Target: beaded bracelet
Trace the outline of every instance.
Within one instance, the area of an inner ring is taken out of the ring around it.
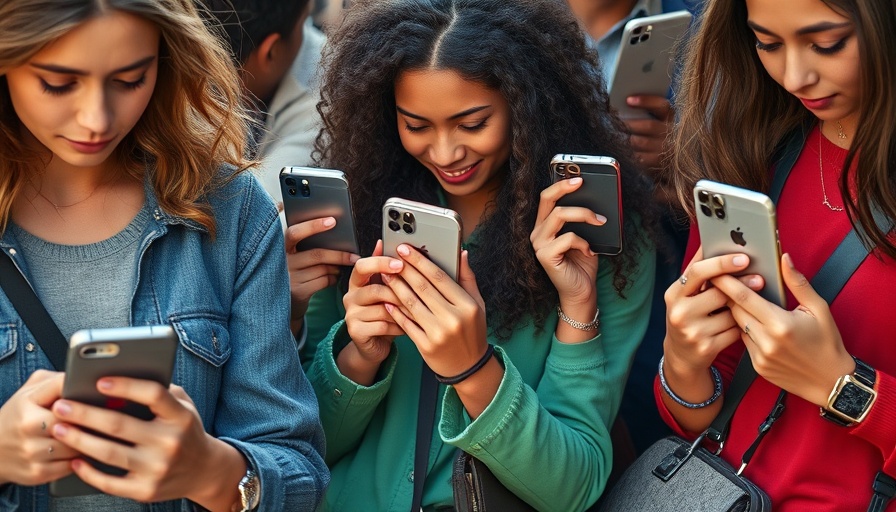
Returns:
[[[687,408],[693,409],[697,409],[705,407],[713,403],[721,396],[723,388],[722,379],[720,373],[716,367],[710,365],[710,369],[714,382],[714,394],[707,400],[700,403],[694,403],[686,401],[675,394],[668,385],[664,375],[663,368],[664,356],[660,358],[658,373],[661,386],[667,395],[675,402]]]
[[[593,320],[588,323],[579,322],[567,316],[558,305],[557,308],[558,317],[571,326],[576,329],[584,331],[592,331],[598,329],[600,325],[599,317],[600,309],[597,309]]]
[[[445,377],[435,373],[435,377],[438,382],[448,385],[455,385],[470,377],[484,366],[491,358],[494,352],[494,346],[491,344],[487,344],[487,349],[482,357],[472,366],[467,370],[458,375],[451,377]]]

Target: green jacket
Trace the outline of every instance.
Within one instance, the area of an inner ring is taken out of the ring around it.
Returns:
[[[647,328],[654,282],[655,254],[653,247],[642,249],[637,271],[630,276],[623,300],[612,286],[612,265],[602,256],[597,281],[602,335],[582,344],[562,344],[553,336],[558,318],[552,314],[540,333],[530,322],[517,328],[509,339],[500,341],[489,335],[506,370],[496,397],[483,413],[472,423],[452,387],[441,386],[423,501],[426,511],[452,506],[451,465],[458,447],[481,459],[506,486],[540,510],[573,511],[586,509],[600,497],[611,469],[612,454],[609,430],[617,414],[633,355]],[[326,460],[333,476],[321,510],[344,511],[409,511],[413,486],[414,449],[422,358],[408,336],[397,337],[391,355],[383,362],[378,380],[372,387],[359,386],[338,372],[334,357],[350,340],[343,322],[344,310],[339,292],[333,286],[314,295],[307,314],[308,338],[302,353],[306,371],[318,397],[327,444]]]

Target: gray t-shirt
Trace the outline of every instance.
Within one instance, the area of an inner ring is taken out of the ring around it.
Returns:
[[[34,236],[14,224],[10,224],[10,231],[16,239],[31,276],[30,281],[38,296],[64,336],[68,338],[78,329],[128,326],[130,322],[130,306],[137,275],[137,255],[141,235],[151,215],[145,205],[125,229],[108,239],[88,245],[63,245],[51,243]],[[51,498],[50,510],[54,512],[76,512],[95,511],[136,512],[148,510],[148,506],[129,500],[102,494],[65,498]]]

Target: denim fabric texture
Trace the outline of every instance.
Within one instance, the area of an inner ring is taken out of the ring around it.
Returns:
[[[213,241],[205,228],[193,221],[164,213],[150,187],[146,186],[146,200],[153,215],[143,233],[137,253],[137,283],[131,299],[131,325],[170,324],[180,339],[173,381],[184,388],[195,404],[207,432],[237,448],[259,475],[261,483],[261,511],[314,510],[330,478],[323,460],[324,441],[316,399],[300,364],[295,341],[289,329],[290,306],[283,233],[274,204],[253,176],[244,172],[214,191],[208,199],[216,219],[217,235]],[[0,401],[5,402],[36,369],[52,369],[49,362],[4,293],[0,293]],[[48,486],[28,487],[9,485],[0,488],[0,511],[47,510]],[[32,277],[9,235],[0,236],[0,247],[14,260],[27,279]],[[151,511],[183,511],[199,509],[187,500],[148,504],[144,508]]]

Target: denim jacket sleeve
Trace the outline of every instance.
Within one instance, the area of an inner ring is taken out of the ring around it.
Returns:
[[[315,397],[301,366],[293,337],[289,330],[289,296],[282,227],[272,203],[265,196],[253,178],[248,193],[248,217],[261,220],[254,225],[242,220],[238,237],[238,258],[228,328],[231,341],[231,353],[223,372],[222,392],[219,397],[211,434],[236,447],[247,459],[258,473],[261,485],[261,502],[259,510],[313,510],[320,501],[329,479],[329,472],[323,461],[324,441]]]

